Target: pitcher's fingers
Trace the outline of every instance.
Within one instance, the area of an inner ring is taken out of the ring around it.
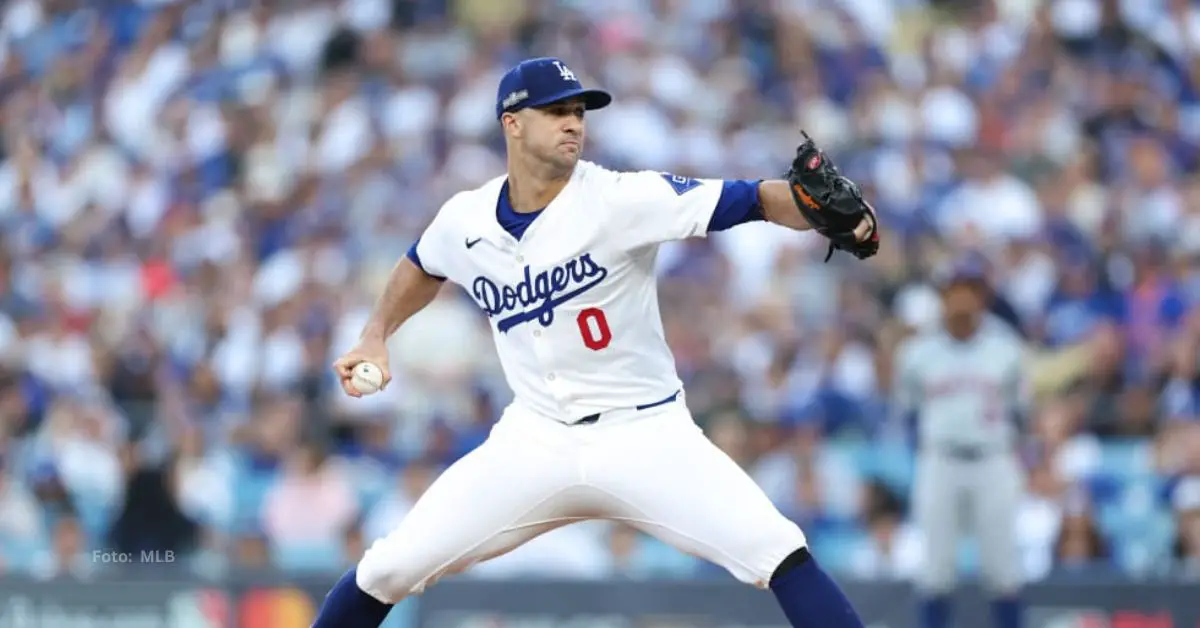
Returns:
[[[342,357],[333,363],[333,368],[339,377],[347,382],[352,375],[353,368],[358,362],[352,358]]]
[[[863,219],[859,226],[863,230],[860,234],[856,228],[856,233],[860,241],[868,239],[873,236],[878,228],[878,222],[877,215],[872,207],[869,212]]]
[[[362,396],[353,386],[350,378],[341,378],[340,382],[344,392],[351,397],[358,398]]]
[[[869,237],[872,229],[868,218],[864,218],[856,227],[854,231],[855,236],[858,241],[863,241]]]

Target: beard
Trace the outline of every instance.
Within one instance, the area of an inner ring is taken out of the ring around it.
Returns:
[[[953,332],[968,333],[972,332],[977,326],[982,316],[980,313],[968,311],[947,312],[945,319],[945,324],[948,329]]]

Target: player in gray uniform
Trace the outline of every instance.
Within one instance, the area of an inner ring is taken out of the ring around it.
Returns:
[[[894,389],[896,408],[905,414],[917,414],[918,452],[913,501],[914,519],[924,538],[926,558],[915,585],[923,598],[920,608],[921,628],[948,628],[950,624],[950,595],[957,584],[957,550],[963,534],[971,534],[978,542],[982,581],[993,600],[994,625],[998,628],[1019,628],[1022,612],[1019,597],[1022,578],[1015,536],[1016,514],[1023,487],[1023,471],[1017,455],[1017,419],[1025,414],[1027,390],[1022,372],[1024,343],[1007,324],[987,314],[989,293],[983,265],[968,260],[955,266],[942,283],[943,322],[940,328],[908,338],[897,348]]]

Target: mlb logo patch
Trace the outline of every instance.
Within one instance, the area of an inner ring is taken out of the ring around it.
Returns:
[[[667,173],[660,173],[664,180],[673,188],[677,195],[681,195],[699,186],[700,182],[696,179]]]

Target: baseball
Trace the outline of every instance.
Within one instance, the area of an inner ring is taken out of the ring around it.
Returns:
[[[383,384],[383,374],[379,367],[367,362],[361,362],[355,366],[352,372],[351,384],[359,393],[366,394],[372,394],[378,391]]]

